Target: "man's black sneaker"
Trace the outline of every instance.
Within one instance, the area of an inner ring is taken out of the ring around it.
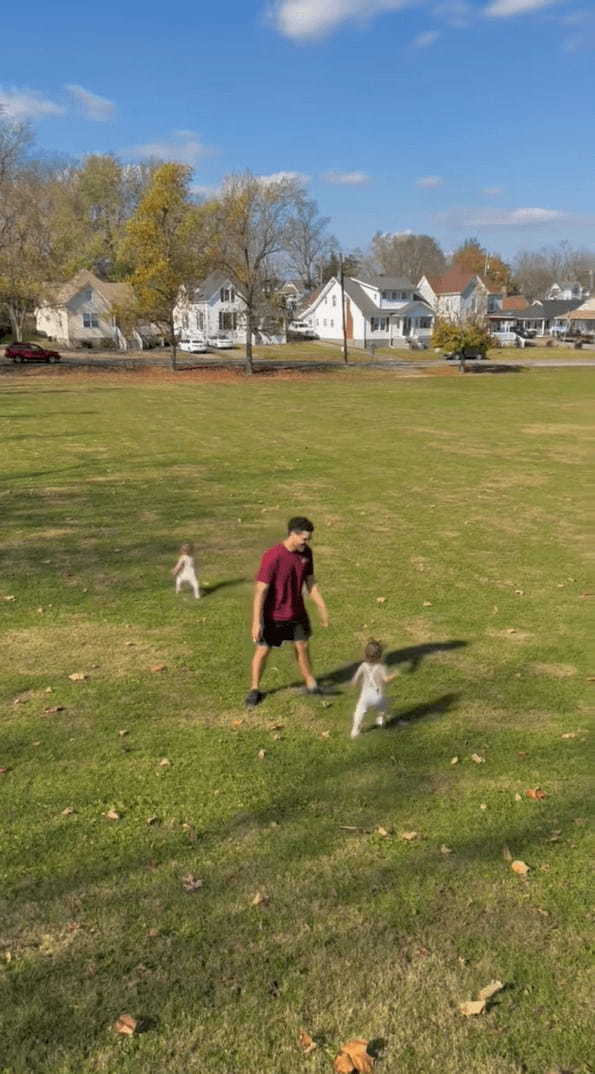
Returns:
[[[264,694],[256,689],[252,689],[248,694],[245,699],[244,703],[246,707],[250,708],[258,706],[264,698]]]

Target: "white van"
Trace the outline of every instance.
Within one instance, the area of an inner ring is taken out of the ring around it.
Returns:
[[[208,351],[209,349],[205,340],[197,338],[184,338],[179,341],[178,346],[180,350],[192,353],[203,353]]]

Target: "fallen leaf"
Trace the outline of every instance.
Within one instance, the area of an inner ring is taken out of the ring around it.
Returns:
[[[524,595],[524,590],[522,589],[515,589],[515,595],[519,595],[520,596]]]
[[[485,1000],[466,1001],[458,1004],[460,1013],[467,1017],[481,1014],[484,1010],[486,1005]]]
[[[425,600],[424,602],[423,600],[423,607],[431,607],[433,602]]]
[[[389,832],[383,827],[382,826],[378,826],[375,830],[376,834],[377,834],[383,837],[387,837],[389,836]]]
[[[47,686],[49,687],[46,687],[44,692],[47,693],[51,693],[53,692],[53,688],[51,686]]]
[[[69,679],[74,682],[84,681],[89,678],[86,673],[79,672],[75,672],[68,675]]]
[[[272,739],[275,741],[281,741],[283,736],[278,732],[276,732],[272,734]],[[325,735],[321,736],[324,737],[324,736]]]
[[[522,801],[522,795],[521,797],[520,793],[516,792],[514,797],[515,799],[515,801]]]
[[[480,805],[480,809],[483,811],[487,810],[487,808],[488,808],[486,803],[481,803]]]
[[[400,838],[407,841],[412,841],[418,837],[418,833],[415,831],[405,831],[400,834]]]
[[[251,901],[251,905],[255,906],[264,905],[269,902],[269,897],[265,894],[259,891],[257,891]]]
[[[374,1062],[374,1058],[367,1052],[368,1040],[358,1039],[349,1042],[341,1047],[340,1052],[336,1057],[334,1061],[334,1068],[335,1074],[373,1074]]]
[[[332,702],[328,700],[323,700],[322,703],[322,707],[326,709],[326,708],[330,708],[332,706]]]
[[[522,876],[526,876],[529,871],[529,867],[526,863],[521,860],[514,860],[511,864],[511,869],[517,874]]]
[[[377,603],[381,604],[385,603],[387,598],[383,596],[376,598]]]
[[[330,737],[330,731],[326,730],[321,732],[320,737],[324,739],[329,739]]]
[[[151,816],[146,819],[146,824],[150,826],[153,826],[159,823],[160,819],[158,816],[154,815]]]
[[[137,1032],[139,1024],[138,1020],[127,1014],[123,1014],[119,1016],[114,1025],[114,1028],[119,1034],[131,1036]]]
[[[151,672],[156,673],[165,671],[167,669],[167,665],[163,664],[155,664],[157,665],[152,665],[149,669]]]
[[[451,853],[452,853],[452,849],[448,846],[444,844],[442,844],[440,848],[440,850],[443,855],[447,855]]]
[[[561,739],[566,740],[575,738],[577,734],[576,732],[569,732],[561,734]]]
[[[157,927],[152,927],[147,930],[147,936],[150,938],[155,938],[159,936],[160,935],[160,931]]]
[[[266,754],[267,751],[263,748],[258,751],[258,758],[262,760],[265,758]]]
[[[498,980],[493,980],[478,992],[478,996],[479,1000],[487,1001],[504,988],[504,984]]]
[[[505,845],[502,849],[502,856],[504,860],[508,862],[512,862],[512,855],[510,849]]]
[[[541,800],[547,797],[541,788],[532,788],[525,790],[525,796],[530,799],[535,800]]]
[[[128,735],[129,731],[126,729],[121,729],[117,732],[120,737],[124,737]]]
[[[8,767],[0,767],[0,775],[2,775],[7,774],[10,770],[10,768]]]
[[[188,874],[182,878],[182,884],[185,891],[192,892],[199,890],[203,885],[203,880],[194,876],[193,874]]]
[[[68,806],[63,810],[61,815],[65,816],[69,816],[75,814],[76,810],[72,807]]]
[[[103,815],[108,819],[112,821],[118,821],[121,819],[121,815],[115,810],[109,810]]]
[[[54,706],[46,707],[43,711],[45,715],[54,714],[64,711],[64,706],[60,705],[56,705]]]
[[[171,762],[167,757],[163,757],[159,762],[159,766],[163,768],[171,766]]]
[[[232,722],[232,726],[237,728],[241,726],[243,723],[243,719],[234,719]]]
[[[459,757],[457,756],[453,756],[450,761],[451,766],[453,766],[459,763]]]
[[[480,755],[474,752],[471,756],[471,760],[472,760],[477,764],[485,763],[485,758]]]
[[[13,595],[7,595],[2,597],[3,602],[14,602],[17,598]]]
[[[308,1033],[301,1029],[299,1036],[299,1044],[304,1054],[307,1055],[317,1048],[317,1044]]]

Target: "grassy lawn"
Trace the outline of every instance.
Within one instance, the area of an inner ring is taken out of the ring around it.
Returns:
[[[0,609],[3,626],[0,719],[1,810],[0,965],[1,1074],[330,1074],[337,1046],[355,1036],[379,1042],[376,1069],[387,1074],[589,1074],[588,901],[589,724],[587,651],[590,477],[587,463],[593,444],[589,370],[543,371],[516,376],[401,379],[383,374],[250,378],[18,375],[0,381],[2,555]],[[285,648],[271,657],[264,685],[272,692],[252,715],[241,708],[248,681],[250,583],[261,551],[281,537],[287,516],[303,512],[314,518],[316,570],[333,619],[327,632],[315,628],[313,650],[319,675],[336,691],[323,700],[306,698],[297,690],[292,655]],[[389,666],[402,674],[389,689],[395,716],[390,726],[350,741],[350,671],[371,634],[384,640]],[[183,540],[195,540],[205,600],[175,595],[169,571]],[[477,1017],[464,1017],[457,1008],[495,978],[505,986]],[[123,1038],[111,1026],[122,1012],[143,1020],[146,1032]],[[301,1028],[319,1043],[306,1058],[297,1045]],[[511,870],[511,858],[528,864],[526,878]],[[185,891],[185,876],[203,883]]]

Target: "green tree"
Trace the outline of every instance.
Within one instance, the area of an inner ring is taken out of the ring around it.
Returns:
[[[147,190],[126,227],[119,254],[131,267],[129,278],[135,297],[134,309],[128,312],[138,319],[158,324],[170,340],[172,369],[176,368],[177,345],[173,312],[182,288],[193,289],[207,269],[207,229],[211,210],[209,205],[198,206],[193,202],[189,188],[191,169],[180,163],[164,163],[154,170]]]
[[[42,167],[28,162],[14,173],[12,182],[4,186],[2,204],[2,247],[0,255],[0,305],[8,316],[16,339],[21,341],[26,317],[33,312],[43,295],[52,270],[51,244],[48,223],[48,193],[47,178]]]
[[[448,352],[458,352],[466,350],[476,350],[485,355],[488,349],[495,346],[495,341],[491,335],[488,322],[482,318],[458,320],[454,320],[447,318],[437,318],[434,325],[432,340],[432,345]]]

